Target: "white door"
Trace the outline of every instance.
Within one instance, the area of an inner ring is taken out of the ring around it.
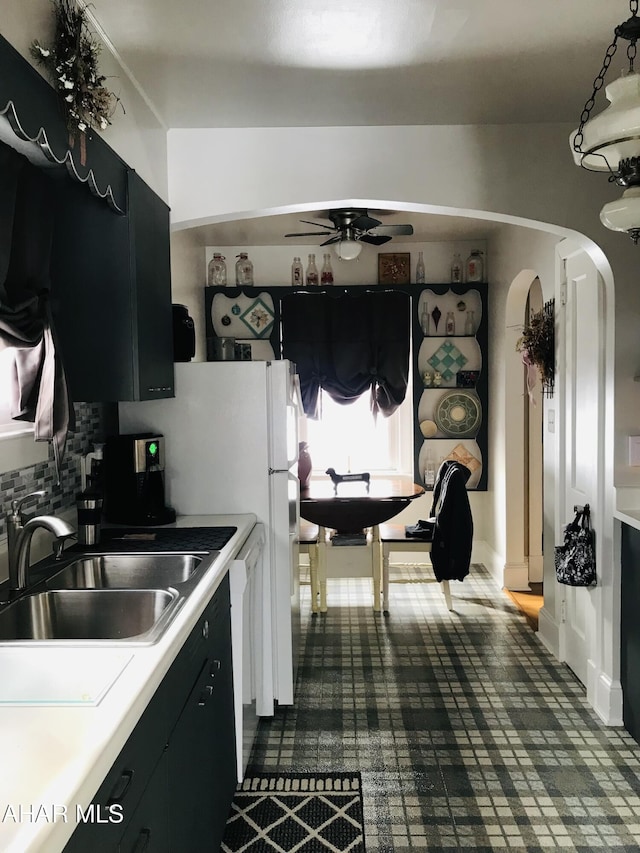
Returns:
[[[558,328],[561,336],[564,329],[564,379],[562,383],[564,400],[564,427],[563,431],[564,485],[559,503],[560,521],[564,525],[574,517],[574,507],[589,503],[594,529],[599,515],[598,498],[598,478],[603,469],[603,429],[599,415],[603,403],[604,371],[604,315],[603,282],[590,259],[584,252],[576,252],[565,259],[566,287],[566,304],[560,309]],[[561,657],[583,683],[587,685],[589,664],[595,648],[595,627],[597,623],[592,590],[559,585],[559,600],[561,604]],[[561,541],[561,530],[557,530],[557,542]]]

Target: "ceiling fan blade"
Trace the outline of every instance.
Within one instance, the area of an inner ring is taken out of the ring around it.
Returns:
[[[389,236],[385,236],[368,234],[364,234],[358,238],[358,240],[364,242],[379,246],[393,239]]]
[[[321,227],[330,230],[335,230],[333,226],[329,226],[322,223],[304,220],[299,221],[303,223],[312,225],[316,227]]]
[[[381,225],[380,221],[363,214],[364,215],[359,216],[350,223],[351,227],[357,230],[363,231],[367,231]]]
[[[342,240],[342,236],[343,235],[339,234],[338,235],[331,237],[319,245],[323,246],[333,244],[341,241]]]
[[[314,232],[307,232],[289,233],[283,236],[287,237],[318,236],[325,237],[327,233],[319,231]]]
[[[395,236],[400,235],[412,235],[414,232],[413,226],[409,224],[403,224],[401,225],[381,225],[375,228],[376,234],[381,235]]]

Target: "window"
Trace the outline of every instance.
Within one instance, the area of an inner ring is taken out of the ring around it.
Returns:
[[[35,442],[33,436],[34,428],[32,423],[11,420],[10,414],[10,389],[11,373],[13,365],[13,348],[0,349],[0,472],[23,469],[38,462],[45,461],[48,457],[48,442]]]
[[[14,349],[9,347],[0,351],[0,438],[8,436],[23,434],[27,432],[33,433],[33,425],[26,423],[12,420],[10,414],[10,385],[13,366]]]
[[[412,432],[413,416],[410,389],[405,400],[391,416],[386,418],[380,414],[375,422],[370,409],[369,393],[365,393],[353,403],[344,405],[334,402],[328,394],[322,393],[322,417],[318,421],[303,417],[299,440],[308,441],[314,475],[323,475],[328,467],[333,467],[339,473],[413,474],[413,436]]]

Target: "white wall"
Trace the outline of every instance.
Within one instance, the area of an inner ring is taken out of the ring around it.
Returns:
[[[615,483],[640,489],[640,468],[630,469],[626,463],[626,436],[640,432],[640,384],[632,380],[640,365],[637,330],[640,319],[640,288],[636,280],[640,253],[625,236],[606,231],[597,217],[601,205],[620,193],[601,176],[575,168],[568,146],[570,125],[516,125],[518,126],[269,128],[170,130],[168,140],[170,182],[169,189],[175,229],[248,215],[354,204],[362,206],[487,216],[487,211],[515,224],[551,223],[558,235],[575,234],[588,247],[604,279],[608,300],[613,301],[615,279],[616,325]]]

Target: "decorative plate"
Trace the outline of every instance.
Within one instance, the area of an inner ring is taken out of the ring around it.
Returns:
[[[446,382],[450,382],[458,371],[462,369],[468,360],[452,342],[448,338],[428,360],[428,362],[436,371],[440,372],[442,377]]]
[[[462,444],[458,444],[446,458],[459,462],[464,465],[473,473],[481,467],[481,462]]]
[[[272,310],[265,304],[261,298],[256,298],[243,313],[240,318],[256,338],[267,338],[274,323],[274,316]]]
[[[472,394],[462,391],[453,391],[443,395],[436,405],[434,412],[434,419],[441,432],[448,436],[467,436],[475,433],[480,425],[481,421],[481,409],[479,399]]]

